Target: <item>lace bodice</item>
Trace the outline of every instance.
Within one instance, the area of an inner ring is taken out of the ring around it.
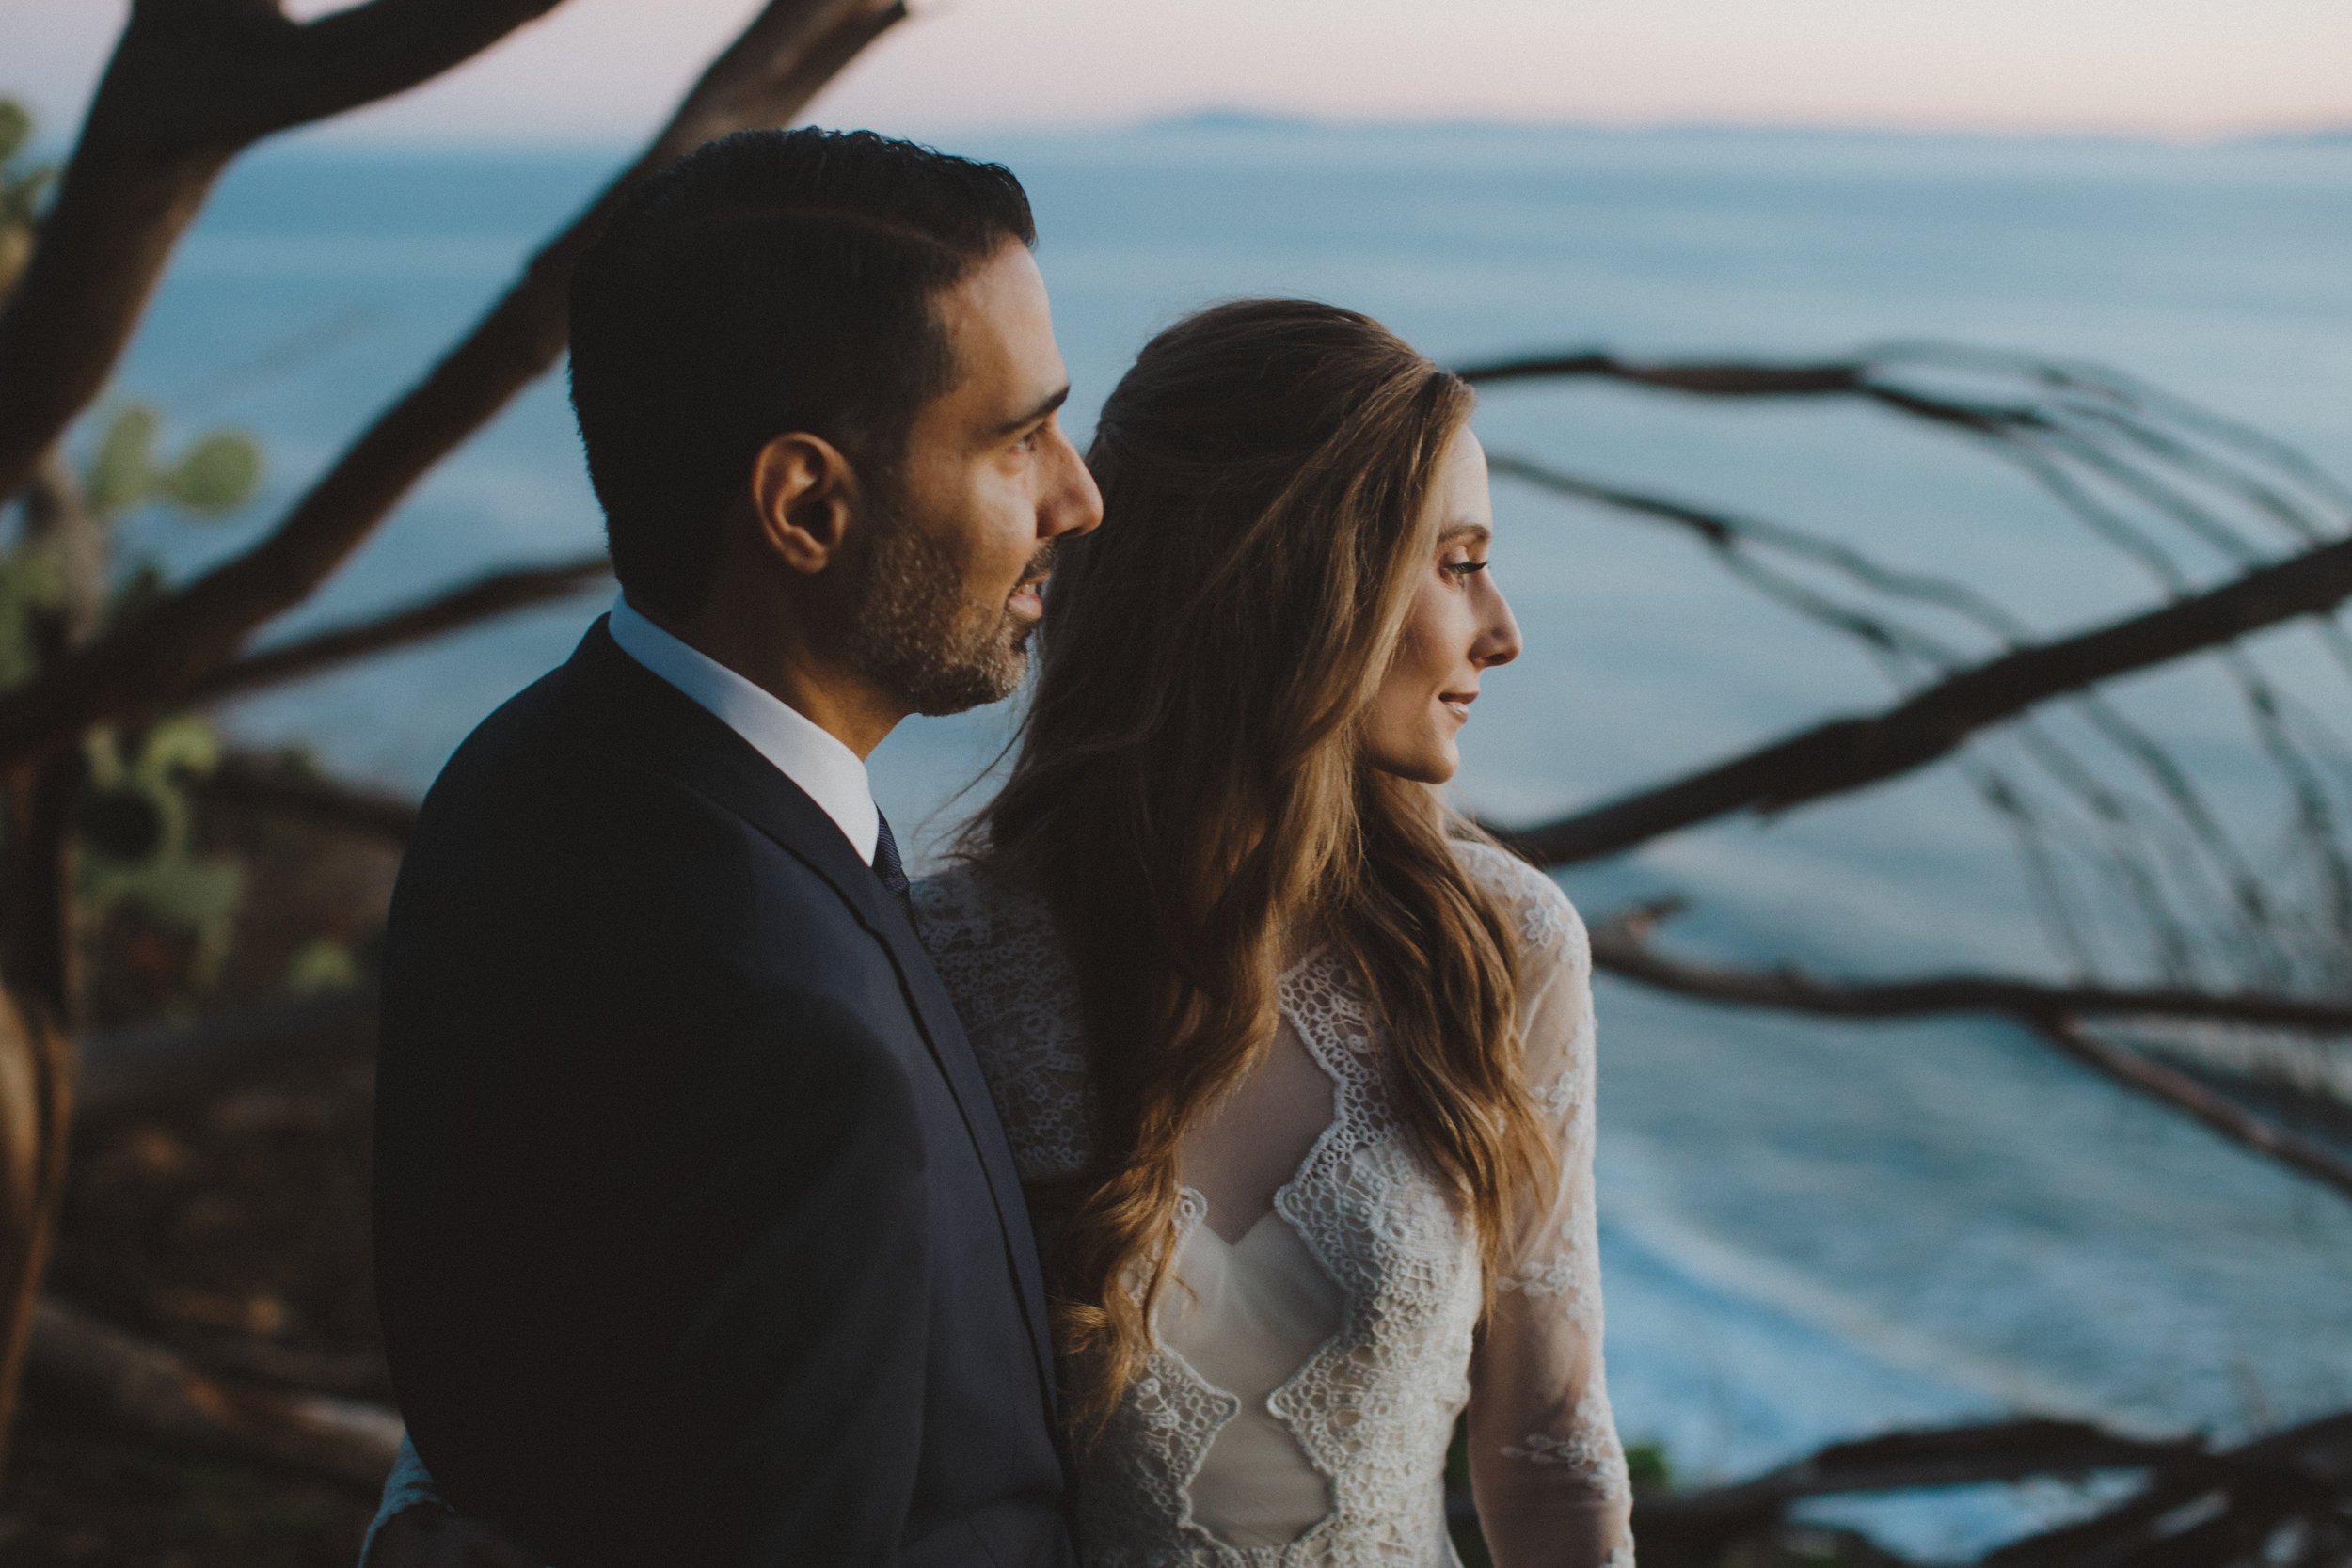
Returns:
[[[1243,1402],[1200,1370],[1248,1358],[1212,1357],[1202,1332],[1251,1333],[1247,1315],[1171,1324],[1169,1301],[1225,1290],[1223,1279],[1187,1278],[1230,1254],[1237,1270],[1260,1238],[1216,1247],[1199,1192],[1184,1190],[1173,1271],[1181,1290],[1164,1292],[1150,1359],[1083,1464],[1077,1532],[1088,1568],[1433,1568],[1455,1561],[1444,1527],[1443,1462],[1457,1417],[1468,1407],[1473,1490],[1489,1549],[1500,1568],[1630,1568],[1629,1490],[1602,1377],[1600,1296],[1591,1177],[1594,1066],[1588,942],[1575,911],[1550,879],[1497,849],[1464,843],[1464,862],[1517,915],[1523,946],[1521,1023],[1529,1079],[1556,1139],[1560,1179],[1549,1204],[1530,1206],[1482,1323],[1483,1277],[1475,1239],[1411,1147],[1392,1105],[1378,1028],[1359,981],[1332,954],[1309,953],[1279,979],[1281,1015],[1331,1082],[1333,1117],[1273,1206],[1298,1243],[1264,1267],[1320,1270],[1337,1321],[1246,1424],[1282,1429],[1326,1484],[1315,1496],[1324,1512],[1293,1539],[1250,1538],[1225,1522],[1242,1513],[1232,1465],[1208,1462]],[[961,866],[914,884],[918,924],[988,1074],[1025,1181],[1070,1173],[1088,1159],[1089,1122],[1074,982],[1045,910],[1030,896]]]

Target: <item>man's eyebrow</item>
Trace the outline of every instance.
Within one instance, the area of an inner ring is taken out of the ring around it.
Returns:
[[[1025,412],[997,427],[997,433],[1003,435],[1012,434],[1047,418],[1065,404],[1071,393],[1070,386],[1065,384]]]

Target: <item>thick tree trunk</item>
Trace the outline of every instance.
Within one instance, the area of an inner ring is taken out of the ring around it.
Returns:
[[[26,272],[0,312],[0,502],[25,485],[72,419],[99,394],[138,322],[170,255],[220,173],[241,150],[268,135],[397,93],[470,56],[559,0],[376,0],[298,24],[263,0],[137,0],[103,80]]]

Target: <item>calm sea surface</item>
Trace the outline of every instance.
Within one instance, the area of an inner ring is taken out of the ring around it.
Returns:
[[[1597,344],[1635,356],[1827,356],[1882,339],[1938,338],[2110,362],[2259,426],[2352,474],[2352,146],[2213,148],[1680,133],[1382,131],[1206,125],[970,146],[1010,162],[1034,193],[1080,432],[1129,355],[1185,308],[1239,293],[1306,293],[1371,310],[1445,360]],[[1966,1021],[1862,1028],[1712,1011],[1602,980],[1601,1171],[1613,1386],[1628,1438],[1663,1441],[1686,1476],[1726,1475],[1842,1434],[2012,1409],[2084,1414],[2144,1428],[2248,1430],[2352,1402],[2352,1207],[2108,1088],[2009,1028]],[[241,165],[187,243],[118,385],[169,410],[179,435],[216,421],[258,432],[271,458],[270,496],[242,522],[133,524],[139,543],[189,566],[246,538],[480,309],[612,166],[602,155],[364,155],[296,147]],[[1502,820],[1533,820],[1885,695],[1872,665],[1727,579],[1682,537],[1502,484],[1497,569],[1527,628],[1527,657],[1491,678],[1468,738],[1462,800]],[[2150,591],[2017,477],[1936,436],[1846,407],[1710,404],[1589,386],[1491,391],[1479,418],[1489,447],[1830,532],[1898,562],[1961,575],[2048,632],[2114,614]],[[1782,822],[1710,827],[1565,879],[1589,916],[1666,891],[1692,901],[1666,940],[1717,959],[1891,975],[1955,966],[2059,974],[2008,841],[1948,767]],[[398,602],[455,576],[594,548],[597,524],[558,387],[539,386],[430,481],[288,631]],[[237,709],[246,735],[312,743],[345,771],[416,790],[490,706],[562,657],[600,603],[595,596]],[[2277,808],[2242,715],[2185,672],[2124,683],[2118,699],[2207,770],[2223,811],[2261,826]],[[877,789],[893,818],[934,843],[1006,732],[1003,713],[911,724],[876,756]],[[1857,1513],[1921,1548],[1959,1550],[2016,1520],[1991,1497],[1877,1504]],[[2352,704],[2304,630],[2264,639],[2259,653],[2321,719],[2352,732]]]

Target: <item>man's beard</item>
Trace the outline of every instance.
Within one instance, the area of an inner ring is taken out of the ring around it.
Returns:
[[[871,545],[860,564],[844,649],[858,671],[891,693],[912,712],[933,716],[951,714],[1005,699],[1018,688],[1027,669],[1027,644],[1036,623],[1013,614],[1005,601],[973,602],[963,593],[963,562],[946,543],[924,531],[903,513],[895,510],[867,515]],[[1052,555],[1052,541],[1041,545],[1023,580],[1042,578]]]

